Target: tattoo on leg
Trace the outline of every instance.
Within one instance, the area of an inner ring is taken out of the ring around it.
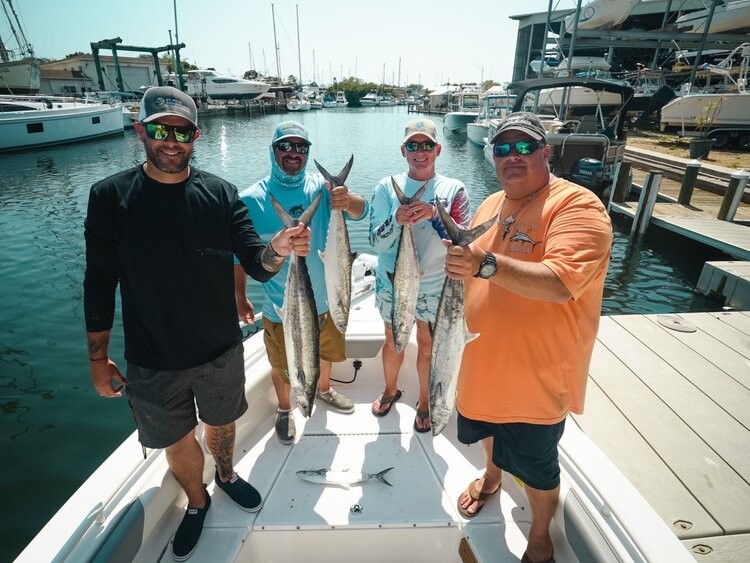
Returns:
[[[233,455],[235,436],[235,423],[216,427],[209,427],[211,432],[207,432],[207,440],[209,448],[213,455],[220,476],[224,479],[229,478],[233,472]]]

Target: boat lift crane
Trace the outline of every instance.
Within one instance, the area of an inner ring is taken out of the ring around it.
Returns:
[[[174,63],[178,80],[179,88],[184,91],[187,89],[183,78],[182,67],[179,56],[179,50],[185,47],[185,43],[172,44],[157,48],[137,46],[121,45],[122,39],[118,37],[111,39],[107,39],[97,42],[91,42],[91,47],[100,90],[106,90],[99,55],[99,49],[111,49],[113,57],[116,73],[116,80],[118,91],[124,91],[124,87],[117,52],[120,51],[150,53],[154,60],[157,82],[160,86],[164,85],[164,81],[162,77],[158,55],[159,53],[174,51]]]

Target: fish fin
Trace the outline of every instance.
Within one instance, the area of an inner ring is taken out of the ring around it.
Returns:
[[[337,178],[333,176],[320,164],[314,158],[314,163],[323,177],[325,181],[329,182],[331,184],[331,188],[335,187],[336,185]]]
[[[321,261],[325,261],[325,252],[320,250],[317,250],[318,254],[321,260]]]
[[[416,191],[414,195],[409,198],[408,199],[408,204],[412,202],[417,201],[421,198],[425,191],[428,185],[429,181],[425,181],[423,185]]]
[[[274,304],[273,306],[278,316],[282,319],[283,319],[283,306],[281,307],[279,307]]]
[[[350,264],[353,264],[357,256],[357,253],[355,252],[351,252],[350,255]]]
[[[394,279],[394,272],[386,272],[387,276],[387,277],[391,283],[391,285],[393,285]]]
[[[463,230],[461,235],[464,240],[462,241],[462,245],[467,245],[472,242],[486,231],[498,221],[498,217],[496,216],[481,224],[476,226],[469,230]]]
[[[469,344],[468,343],[478,338],[481,335],[478,333],[471,333],[465,325],[464,329],[465,335],[465,343]]]
[[[298,222],[304,223],[308,227],[312,218],[315,213],[320,202],[322,196],[322,192],[319,192],[308,207],[302,214],[299,219]]]
[[[295,227],[296,223],[295,220],[292,218],[273,195],[269,193],[269,198],[274,209],[281,220],[285,228]]]
[[[384,476],[386,473],[393,469],[393,467],[390,467],[386,469],[375,474],[375,476],[378,480],[387,485],[391,487],[394,486],[386,480]]]
[[[460,237],[460,228],[450,215],[438,197],[435,197],[435,206],[441,221],[452,243],[457,244]]]
[[[401,188],[391,175],[391,180],[392,186],[400,203],[405,204],[409,203],[409,201],[406,197]]]
[[[432,337],[434,334],[434,325],[432,321],[428,321],[428,327],[429,333]]]
[[[347,162],[339,173],[337,177],[339,185],[343,185],[347,178],[351,170],[354,160],[354,155],[352,154],[348,162]]]

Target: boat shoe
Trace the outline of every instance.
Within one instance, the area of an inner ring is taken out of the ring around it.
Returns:
[[[211,499],[204,483],[205,503],[204,508],[196,508],[188,506],[185,514],[173,538],[172,548],[173,558],[177,561],[183,561],[189,558],[195,550],[202,532],[204,521],[211,504]]]
[[[249,512],[257,512],[263,504],[260,493],[251,485],[235,473],[232,476],[228,482],[222,482],[217,469],[215,472],[215,480],[216,486],[226,493],[242,510]]]
[[[296,429],[293,416],[291,411],[282,411],[277,409],[275,421],[275,430],[277,437],[282,444],[291,444],[295,438]]]
[[[317,391],[316,396],[318,399],[337,411],[346,414],[352,413],[354,410],[354,405],[353,401],[344,395],[338,392],[335,389],[331,388],[326,392]]]

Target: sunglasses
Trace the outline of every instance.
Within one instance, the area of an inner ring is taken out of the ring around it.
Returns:
[[[309,151],[309,144],[302,142],[295,143],[287,141],[281,141],[274,144],[274,148],[275,148],[283,152],[290,152],[293,150],[300,154],[307,154]]]
[[[421,149],[426,152],[430,152],[434,150],[436,143],[431,141],[418,142],[412,141],[408,141],[404,143],[404,146],[408,152],[415,152]]]
[[[149,138],[160,141],[166,141],[171,133],[174,135],[175,140],[179,143],[193,143],[197,130],[197,129],[190,127],[173,126],[157,123],[146,123],[145,128],[146,134]]]
[[[523,140],[512,143],[495,144],[493,147],[493,155],[496,157],[506,157],[510,155],[512,147],[515,151],[517,155],[524,156],[534,153],[538,149],[544,146],[540,141],[534,141]]]

